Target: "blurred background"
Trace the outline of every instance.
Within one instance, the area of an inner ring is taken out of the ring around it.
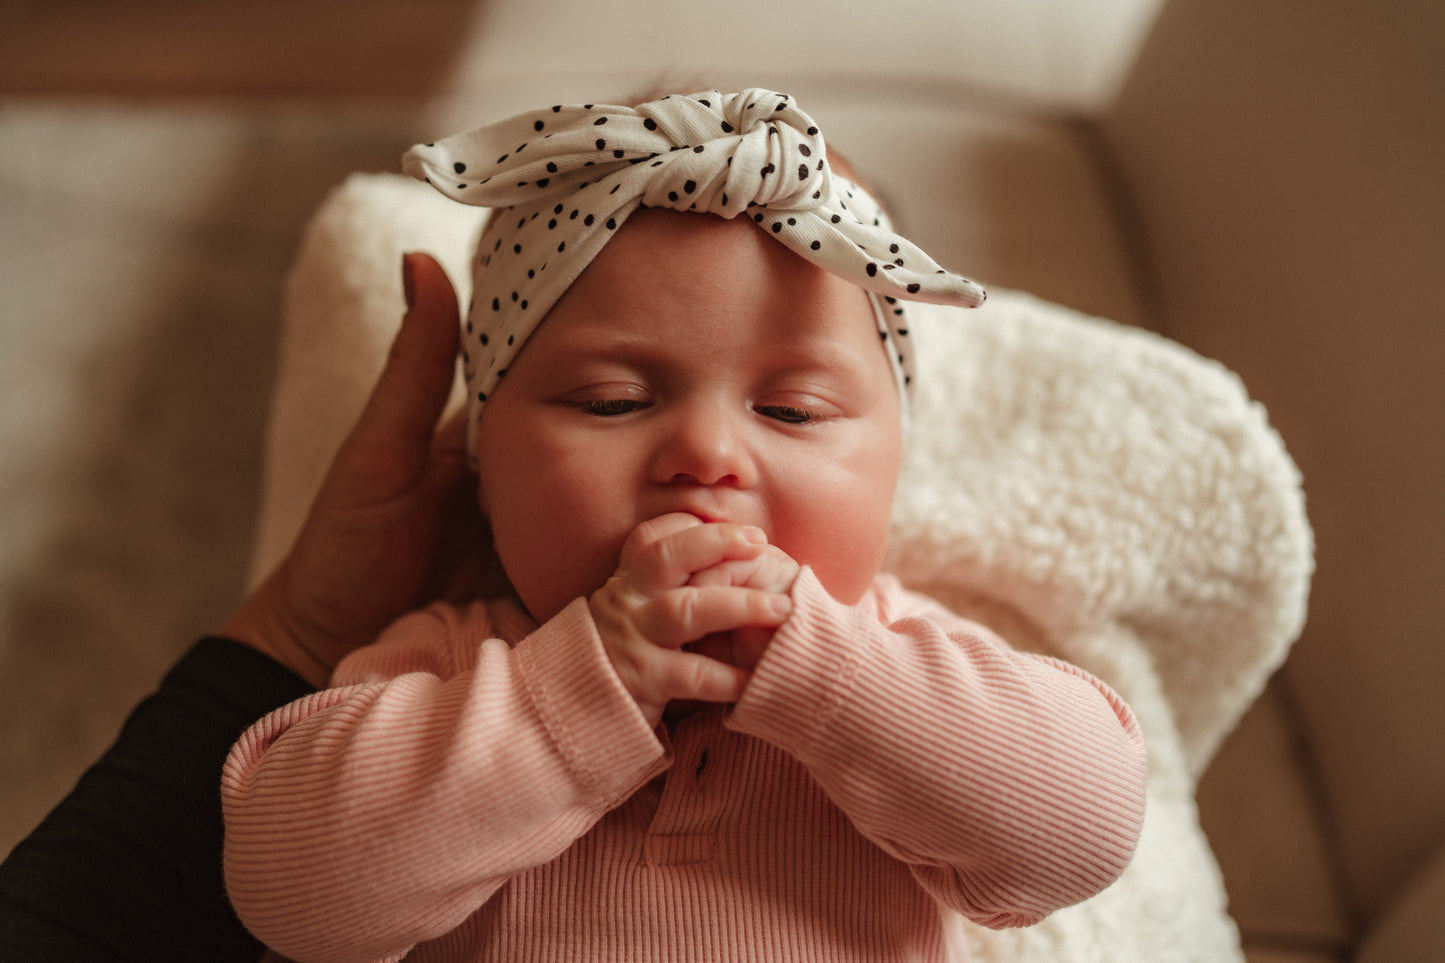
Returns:
[[[306,217],[346,172],[394,168],[421,108],[449,68],[476,6],[457,0],[390,2],[31,2],[4,0],[0,7],[0,570],[0,849],[7,850],[67,791],[85,764],[107,746],[125,713],[194,637],[219,627],[243,590],[256,507],[262,432],[274,369],[282,280]]]
[[[1269,411],[1304,473],[1321,555],[1310,624],[1294,655],[1205,776],[1199,802],[1252,963],[1388,958],[1401,925],[1445,915],[1445,724],[1440,721],[1445,404],[1439,375],[1445,251],[1445,14],[1429,0],[1012,0],[857,5],[733,2],[700,32],[687,4],[423,0],[132,2],[0,0],[0,853],[31,828],[109,742],[125,714],[194,638],[219,626],[245,589],[285,274],[309,213],[349,171],[394,169],[406,145],[544,102],[632,92],[642,82],[739,75],[822,102],[879,98],[880,83],[926,102],[965,105],[955,157],[963,204],[901,211],[921,242],[984,279],[1169,335],[1234,368]],[[619,37],[640,30],[675,43],[676,56],[643,62],[599,40],[598,17]],[[810,45],[820,17],[849,17],[864,26],[846,59]],[[985,209],[954,242],[941,239],[959,211]]]

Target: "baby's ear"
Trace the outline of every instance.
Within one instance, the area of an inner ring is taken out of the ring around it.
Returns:
[[[467,598],[480,598],[487,599],[504,597],[515,594],[503,565],[494,547],[490,525],[484,521],[485,533],[478,547],[476,582]]]
[[[479,599],[500,597],[511,593],[510,582],[494,546],[491,526],[486,516],[480,493],[480,478],[470,471],[444,516],[444,529],[439,540],[435,568],[438,581],[432,588],[431,596],[458,603]]]

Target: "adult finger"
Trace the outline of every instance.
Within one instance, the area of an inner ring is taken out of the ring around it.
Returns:
[[[467,427],[466,410],[458,410],[448,415],[437,430],[433,442],[434,450],[439,457],[465,459]]]
[[[383,369],[350,438],[361,445],[407,445],[421,454],[430,450],[437,424],[449,398],[455,373],[459,334],[459,310],[452,284],[440,264],[427,254],[411,253],[403,256],[403,284],[409,305]]]

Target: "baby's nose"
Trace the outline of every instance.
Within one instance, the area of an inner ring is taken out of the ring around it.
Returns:
[[[679,415],[658,453],[656,474],[659,480],[671,483],[749,487],[756,482],[757,471],[742,419],[728,412],[705,406],[695,406]]]

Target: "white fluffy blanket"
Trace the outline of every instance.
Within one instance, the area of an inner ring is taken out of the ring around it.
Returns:
[[[1137,857],[1116,886],[1029,929],[989,932],[959,921],[976,960],[1223,962],[1243,959],[1216,865],[1198,824],[1193,787],[1212,754],[1280,662],[1303,624],[1313,548],[1296,469],[1261,411],[1230,372],[1163,338],[1091,318],[1022,294],[994,290],[986,307],[973,312],[920,305],[911,311],[921,352],[918,403],[895,513],[890,567],[908,584],[998,628],[1019,646],[1057,653],[1106,679],[1134,706],[1147,735],[1151,757],[1147,819]],[[289,281],[281,362],[268,441],[268,461],[253,578],[265,572],[290,542],[329,457],[362,403],[402,311],[398,264],[403,250],[426,250],[438,256],[467,298],[466,252],[479,215],[400,175],[355,175],[333,193],[314,218]]]

